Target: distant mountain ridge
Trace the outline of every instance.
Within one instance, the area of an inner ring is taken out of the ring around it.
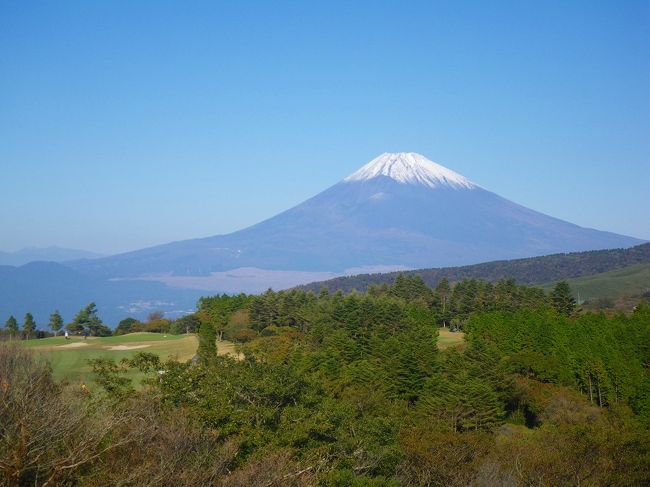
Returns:
[[[408,275],[420,275],[427,285],[434,287],[443,277],[453,282],[465,279],[482,279],[493,282],[502,279],[514,278],[519,284],[537,285],[562,280],[591,276],[638,264],[650,264],[650,242],[632,248],[591,251],[563,254],[556,254],[545,256],[505,261],[496,261],[467,266],[458,267],[423,269],[400,272],[382,273],[340,277],[325,281],[315,282],[297,287],[318,293],[325,286],[331,291],[341,290],[346,293],[356,290],[360,292],[366,291],[370,285],[392,284],[395,278],[401,273]]]
[[[127,316],[132,316],[143,319],[153,310],[166,312],[167,316],[174,317],[193,311],[197,300],[202,295],[200,291],[171,289],[160,283],[140,281],[115,281],[99,279],[84,275],[62,264],[38,261],[20,266],[0,266],[0,326],[11,314],[21,321],[27,311],[33,314],[39,328],[47,328],[49,316],[54,310],[59,310],[65,320],[70,320],[84,306],[91,302],[96,302],[100,316],[109,326],[116,326],[119,320]]]
[[[42,247],[27,247],[14,252],[8,252],[0,251],[0,265],[20,266],[28,263],[37,261],[56,262],[63,262],[82,259],[93,259],[107,256],[107,255],[83,250],[66,248],[56,246]]]

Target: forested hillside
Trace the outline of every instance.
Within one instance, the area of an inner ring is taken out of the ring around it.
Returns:
[[[532,285],[547,283],[601,273],[637,264],[650,263],[650,243],[624,249],[603,250],[552,255],[522,259],[497,261],[467,266],[416,270],[404,272],[406,275],[420,275],[426,284],[433,287],[443,278],[455,282],[464,279],[482,279],[493,282],[503,279],[514,279],[519,283]],[[324,286],[332,291],[341,290],[346,293],[356,290],[364,291],[372,284],[391,284],[400,272],[365,274],[337,278],[330,280],[308,284],[299,288],[317,292]]]
[[[506,280],[495,283],[471,280],[452,285],[444,279],[432,290],[419,277],[399,276],[393,285],[373,286],[365,294],[298,291],[268,292],[259,296],[218,296],[202,298],[194,318],[200,330],[197,359],[185,363],[162,360],[146,351],[118,364],[102,358],[92,362],[102,392],[92,393],[78,386],[54,385],[46,367],[14,347],[0,347],[0,426],[0,475],[6,485],[68,485],[377,486],[556,485],[641,486],[650,483],[650,306],[641,303],[631,315],[578,314],[567,286],[560,282],[550,294]],[[443,350],[436,345],[440,325],[465,331],[466,343]],[[218,335],[239,342],[240,358],[217,356]],[[125,373],[134,368],[148,375],[147,388],[137,391]]]

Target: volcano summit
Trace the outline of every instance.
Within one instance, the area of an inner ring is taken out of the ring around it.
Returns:
[[[643,243],[639,239],[581,227],[526,208],[490,192],[460,175],[415,153],[384,153],[335,185],[299,205],[260,223],[230,234],[177,242],[95,260],[77,262],[74,268],[97,277],[157,280],[175,286],[220,291],[258,291],[271,285],[283,287],[346,272],[463,265],[493,260],[536,256],[554,253],[626,247]]]

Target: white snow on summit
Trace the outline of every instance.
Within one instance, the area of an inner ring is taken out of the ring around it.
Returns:
[[[345,182],[353,182],[369,180],[381,176],[386,176],[404,184],[419,184],[434,188],[446,186],[456,189],[472,189],[478,186],[461,175],[443,166],[429,160],[420,154],[409,152],[401,152],[399,153],[385,153],[374,159],[343,180]]]

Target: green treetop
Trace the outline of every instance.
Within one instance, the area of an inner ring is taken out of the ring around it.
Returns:
[[[23,325],[23,329],[25,336],[26,339],[29,339],[35,330],[36,328],[36,324],[32,314],[28,312],[25,316]]]
[[[199,327],[198,334],[199,344],[197,352],[198,357],[201,364],[209,364],[217,355],[217,350],[216,341],[217,335],[215,327],[209,321],[202,321]]]
[[[576,302],[572,294],[569,284],[565,281],[560,281],[555,286],[551,294],[552,305],[558,313],[568,316],[572,314],[575,308]]]
[[[87,329],[90,334],[94,336],[109,336],[112,334],[111,329],[104,325],[102,321],[97,314],[97,308],[95,302],[89,304],[77,313],[77,314],[71,323],[66,326],[67,329],[72,332],[80,332]]]
[[[16,334],[18,331],[18,323],[15,317],[14,316],[10,316],[7,320],[5,324],[5,327],[8,332],[12,335]]]
[[[58,310],[55,310],[50,316],[49,326],[55,334],[56,336],[63,326],[63,320]]]

